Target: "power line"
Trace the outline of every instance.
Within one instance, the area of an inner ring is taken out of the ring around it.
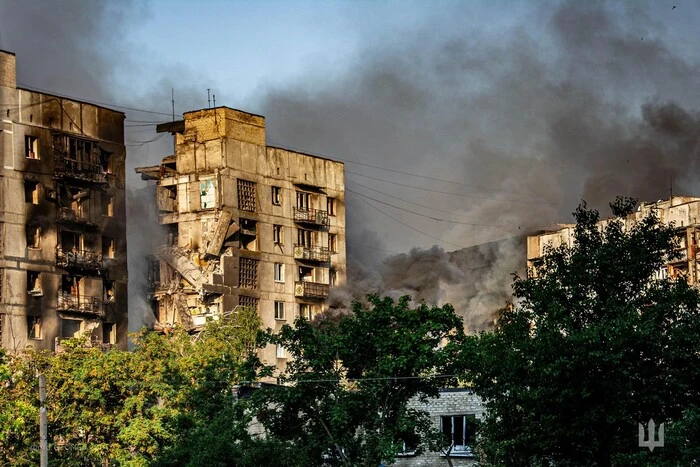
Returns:
[[[533,204],[556,205],[561,203],[548,202],[546,201],[536,201],[516,200],[497,198],[485,196],[466,194],[455,193],[415,186],[371,176],[345,170],[347,174],[368,178],[374,180],[410,188],[436,193],[449,195],[467,198],[471,198],[505,202],[525,204]]]

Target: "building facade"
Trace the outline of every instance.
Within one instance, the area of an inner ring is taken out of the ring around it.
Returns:
[[[663,224],[673,224],[675,228],[680,256],[667,264],[657,272],[657,278],[669,277],[686,279],[690,285],[697,285],[700,280],[700,269],[698,269],[698,254],[697,247],[700,242],[700,198],[695,197],[675,196],[667,200],[662,200],[655,202],[642,203],[637,210],[624,219],[625,229],[630,229],[634,224],[648,215],[651,211],[655,211]],[[534,272],[533,268],[540,259],[548,246],[556,248],[562,245],[573,246],[574,239],[575,225],[571,224],[563,224],[557,229],[539,232],[535,235],[529,236],[527,242],[527,249],[528,269]],[[611,219],[599,221],[600,228],[604,230]]]
[[[158,328],[180,325],[195,333],[207,320],[235,310],[237,306],[253,307],[258,311],[263,327],[275,330],[301,316],[309,319],[324,309],[331,288],[345,281],[345,228],[344,165],[336,161],[266,145],[264,117],[224,107],[219,107],[184,113],[184,120],[160,125],[157,130],[174,135],[174,154],[164,158],[160,165],[136,169],[143,179],[156,181],[156,203],[165,242],[155,251],[149,274],[152,301]],[[284,348],[267,348],[261,357],[283,368],[287,357]]]
[[[109,348],[113,346],[126,349],[128,328],[126,243],[124,114],[103,107],[16,87],[16,55],[0,50],[0,97],[2,120],[0,131],[0,220],[0,346],[13,352],[28,347],[60,351],[62,338],[87,336],[89,344]]]

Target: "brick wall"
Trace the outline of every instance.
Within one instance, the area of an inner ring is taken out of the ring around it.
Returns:
[[[15,88],[16,86],[16,60],[14,54],[0,50],[0,86]]]

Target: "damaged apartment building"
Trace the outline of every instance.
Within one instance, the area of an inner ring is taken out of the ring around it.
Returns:
[[[107,349],[113,346],[125,349],[127,345],[127,281],[124,179],[125,175],[124,114],[103,107],[16,87],[16,55],[0,50],[0,98],[2,117],[0,132],[0,284],[0,344],[5,349],[17,351],[28,347],[60,351],[62,338],[86,337],[88,344]]]
[[[160,224],[164,227],[163,244],[156,249],[148,272],[157,330],[177,325],[195,333],[206,321],[234,311],[240,306],[256,308],[265,328],[277,329],[300,316],[310,319],[325,308],[331,288],[345,281],[345,232],[344,165],[340,162],[267,145],[264,117],[225,107],[218,107],[184,113],[184,120],[159,125],[156,130],[174,135],[174,154],[164,158],[160,165],[135,169],[144,179],[156,182],[156,201]],[[283,366],[287,355],[284,348],[269,348],[261,356],[267,361]]]
[[[656,273],[656,278],[683,278],[691,285],[700,285],[700,270],[698,246],[700,242],[700,197],[674,196],[669,199],[652,202],[642,203],[637,210],[624,219],[625,229],[629,230],[636,222],[647,216],[650,212],[655,211],[661,223],[667,225],[673,223],[676,234],[679,257],[669,262]],[[557,230],[542,231],[533,236],[529,236],[527,240],[527,251],[528,269],[532,271],[548,246],[556,248],[562,245],[573,246],[575,228],[575,224],[561,224]],[[604,230],[611,219],[599,221],[600,228]]]

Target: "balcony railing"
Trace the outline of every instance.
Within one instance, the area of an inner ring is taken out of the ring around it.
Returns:
[[[304,209],[294,208],[294,218],[295,222],[315,225],[323,227],[328,227],[330,224],[330,220],[328,216],[328,212],[326,211],[314,209]]]
[[[104,171],[102,166],[99,164],[76,160],[61,155],[56,157],[54,161],[55,175],[61,178],[68,178],[96,183],[107,183],[107,175]]]
[[[328,248],[320,247],[308,247],[303,245],[295,244],[293,252],[294,258],[300,260],[304,260],[318,262],[330,262],[330,251]]]
[[[56,265],[61,268],[68,269],[79,269],[89,271],[99,271],[103,268],[102,254],[87,250],[65,250],[60,246],[56,248]]]
[[[93,297],[79,296],[58,292],[57,311],[64,311],[88,314],[101,317],[105,317],[105,308],[104,303],[100,299]]]
[[[327,284],[303,281],[297,281],[295,284],[295,296],[299,297],[316,298],[327,298],[329,294],[329,285]]]
[[[98,348],[104,352],[111,350],[114,344],[106,343],[102,342],[94,338],[88,340],[84,343],[82,347],[89,348]],[[55,353],[61,353],[65,351],[65,346],[63,342],[72,338],[59,337],[55,337],[54,341],[55,345]]]
[[[73,209],[65,207],[61,207],[57,213],[57,219],[58,221],[74,223],[83,224],[87,224],[94,225],[87,212],[83,211],[76,211]]]

